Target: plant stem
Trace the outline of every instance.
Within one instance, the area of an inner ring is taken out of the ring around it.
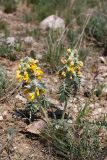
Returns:
[[[32,111],[30,110],[29,122],[31,123],[32,119]]]
[[[43,114],[43,116],[44,116],[47,123],[49,123],[48,115],[46,110],[42,107],[41,106],[41,110]]]
[[[64,120],[65,114],[67,107],[67,101],[65,101],[64,108],[61,120],[63,121]]]

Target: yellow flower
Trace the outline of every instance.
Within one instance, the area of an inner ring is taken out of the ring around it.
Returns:
[[[82,74],[79,70],[77,74],[80,75]]]
[[[21,70],[21,65],[19,65],[18,69]]]
[[[71,53],[71,49],[70,48],[66,50],[68,51],[66,52]]]
[[[38,76],[37,79],[40,80],[43,78],[40,76]]]
[[[29,100],[33,101],[35,98],[35,92],[31,92],[33,93],[29,93]]]
[[[40,96],[40,93],[38,88],[36,87],[35,91],[37,96]]]
[[[18,71],[20,70],[16,71],[16,78],[18,79],[20,76],[20,71]]]
[[[42,89],[42,93],[45,93],[47,91],[44,89]]]
[[[27,72],[25,71],[24,73],[23,80],[27,82],[28,82],[29,78],[29,76]]]
[[[21,82],[23,78],[22,75],[21,75],[19,70],[17,71],[16,72],[16,77],[19,81],[20,82]]]
[[[33,63],[31,65],[30,63],[30,68],[34,71],[37,67],[37,65]]]
[[[77,67],[74,68],[79,72],[81,69],[78,65]]]
[[[66,77],[66,73],[64,71],[60,74],[64,77]]]
[[[36,76],[42,76],[43,75],[43,71],[39,69],[38,68],[35,72]]]
[[[67,68],[68,72],[72,72],[70,73],[75,74],[75,70],[74,67],[69,67]]]
[[[70,67],[67,67],[67,71],[69,72],[70,71]]]
[[[79,61],[78,64],[80,67],[83,67],[83,62],[81,61]]]
[[[43,89],[39,89],[39,93],[41,94],[43,94],[47,91],[46,90],[42,88]]]

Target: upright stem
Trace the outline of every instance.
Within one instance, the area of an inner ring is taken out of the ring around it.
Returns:
[[[41,110],[43,114],[43,116],[44,116],[47,123],[49,123],[48,115],[46,110],[41,106]]]
[[[63,121],[64,120],[65,114],[67,107],[67,101],[65,101],[64,108],[61,120]]]

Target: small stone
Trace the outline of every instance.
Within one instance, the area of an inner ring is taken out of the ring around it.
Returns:
[[[41,55],[43,54],[36,54],[36,58],[40,60],[41,60],[43,56]]]
[[[99,103],[95,103],[95,107],[98,108],[100,107],[100,104]]]
[[[40,134],[40,133],[46,126],[46,122],[44,122],[44,121],[40,119],[41,120],[35,121],[31,124],[26,127],[25,129],[29,132],[35,134]]]
[[[104,80],[104,78],[100,75],[98,75],[95,79],[99,82],[103,82]]]
[[[90,108],[94,109],[95,108],[94,104],[89,105]]]
[[[4,120],[3,119],[3,116],[1,114],[0,116],[0,121]]]
[[[27,36],[29,37],[26,37],[23,39],[26,44],[30,44],[29,45],[34,43],[35,41],[33,37],[31,36]]]
[[[73,106],[73,111],[76,113],[78,113],[78,109],[76,105]]]
[[[106,61],[104,57],[99,57],[99,58],[101,62],[102,63],[106,64]]]
[[[98,115],[99,114],[98,110],[94,110],[93,113],[93,115]]]
[[[8,115],[7,111],[4,111],[2,114],[4,119],[6,119],[7,115]]]
[[[7,37],[6,41],[7,45],[11,46],[15,46],[15,37]]]
[[[98,108],[98,112],[101,113],[102,112],[102,108]]]
[[[82,86],[86,85],[87,82],[85,78],[81,78],[81,84]]]
[[[103,97],[105,98],[103,99],[107,99],[107,86],[106,86],[102,89],[101,93],[100,98]]]
[[[102,65],[104,66],[99,66],[98,71],[99,69],[100,74],[101,73],[107,72],[107,66]]]
[[[106,72],[101,75],[103,78],[107,78],[107,73]]]
[[[93,111],[93,115],[100,115],[102,112],[102,108],[99,108],[95,107],[97,108]]]
[[[73,122],[70,118],[67,122],[71,124],[73,123]]]

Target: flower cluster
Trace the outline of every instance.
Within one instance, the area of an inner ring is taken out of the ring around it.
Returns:
[[[39,66],[38,68],[38,62],[40,61],[36,60],[35,60],[29,57],[25,57],[25,58],[21,60],[20,64],[16,73],[16,77],[18,80],[20,82],[24,97],[27,98],[28,101],[33,101],[40,96],[45,93],[45,89],[44,85],[41,80],[43,75],[43,72]]]
[[[63,65],[60,71],[59,72],[59,77],[63,79],[65,78],[69,78],[72,79],[76,77],[80,77],[81,73],[81,67],[83,67],[83,62],[78,60],[78,58],[77,51],[75,50],[67,49],[67,54],[65,58],[64,56],[61,60],[62,65]]]

